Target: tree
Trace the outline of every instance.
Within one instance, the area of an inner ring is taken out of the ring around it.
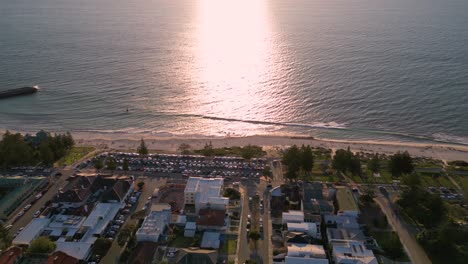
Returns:
[[[254,157],[257,150],[255,147],[257,146],[251,146],[253,145],[249,144],[248,145],[242,148],[241,151],[241,155],[243,159],[249,160],[253,158]]]
[[[249,238],[255,241],[258,241],[259,240],[261,236],[259,232],[257,231],[251,231],[249,234]]]
[[[287,166],[286,176],[289,180],[293,180],[297,179],[299,170],[301,169],[301,153],[299,149],[296,145],[293,145],[293,146],[287,149],[284,153],[282,159],[282,163]]]
[[[113,157],[109,157],[107,158],[106,167],[107,169],[113,171],[115,170],[117,166],[116,163],[115,159]]]
[[[310,145],[305,146],[303,145],[301,149],[301,166],[304,171],[308,173],[309,173],[312,171],[314,163],[314,159],[312,150],[310,146]]]
[[[397,234],[393,232],[392,232],[388,234],[390,234],[385,240],[379,241],[379,244],[385,253],[386,256],[390,257],[390,259],[398,259],[404,256],[405,254],[403,247],[401,243]]]
[[[25,141],[23,136],[19,133],[13,134],[8,131],[6,131],[2,138],[0,142],[0,166],[4,167],[30,165],[34,163],[33,156],[33,148]]]
[[[364,192],[364,194],[360,195],[359,198],[360,202],[365,205],[367,205],[373,202],[373,198],[375,198],[375,195],[374,190],[368,187],[367,187]]]
[[[45,254],[51,253],[51,252],[55,250],[56,246],[57,245],[46,237],[42,236],[32,241],[28,249],[28,253]]]
[[[270,177],[271,179],[272,175],[272,174],[270,166],[266,165],[268,166],[265,166],[262,172],[263,176]]]
[[[209,157],[214,156],[214,151],[211,141],[208,143],[206,143],[202,151],[202,153],[204,156]]]
[[[117,242],[119,246],[123,246],[132,234],[135,228],[135,225],[131,224],[127,224],[121,229],[117,237]]]
[[[368,168],[372,173],[376,173],[380,172],[381,167],[380,164],[380,159],[378,155],[379,154],[375,154],[369,162],[368,164]]]
[[[361,176],[362,172],[362,170],[360,160],[357,156],[352,155],[349,161],[348,169],[352,175],[357,176]]]
[[[5,226],[0,224],[0,250],[2,250],[6,249],[10,246],[12,242],[12,238],[10,234],[6,228],[4,227]]]
[[[146,211],[144,210],[140,210],[136,212],[131,215],[131,219],[143,219],[145,217],[146,213]]]
[[[409,174],[413,172],[414,168],[412,159],[408,152],[402,152],[404,153],[399,152],[390,157],[389,166],[391,172],[393,176],[398,177],[404,174]]]
[[[95,158],[93,161],[93,165],[95,169],[99,171],[100,170],[103,168],[103,163],[101,159],[99,158]]]
[[[144,140],[143,139],[142,137],[139,147],[137,148],[137,152],[141,155],[148,155],[148,150]]]
[[[108,239],[104,238],[98,238],[94,243],[92,247],[92,251],[94,255],[96,255],[105,256],[110,248],[112,243],[113,242]]]
[[[124,157],[122,169],[126,172],[130,171],[129,170],[129,163],[126,157],[125,159]]]
[[[146,182],[140,181],[137,185],[140,190],[144,187],[145,183]]]
[[[420,187],[421,185],[421,180],[418,174],[414,173],[413,173],[403,176],[402,181],[403,184],[407,186],[412,190],[416,190],[415,189]]]
[[[345,150],[341,149],[340,149],[336,151],[332,161],[332,166],[335,170],[343,172],[346,172],[349,165],[349,152]]]
[[[54,162],[55,161],[54,154],[47,143],[46,142],[42,142],[39,147],[39,154],[40,158],[45,165],[48,166],[52,165]]]
[[[191,147],[190,145],[186,143],[183,143],[179,145],[178,150],[182,155],[187,155],[191,154]]]

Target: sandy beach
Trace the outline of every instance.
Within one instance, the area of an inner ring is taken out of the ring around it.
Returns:
[[[159,137],[148,134],[106,133],[78,132],[73,133],[77,145],[86,146],[92,146],[114,150],[135,150],[139,144],[140,138],[144,139],[149,149],[166,152],[176,152],[179,145],[183,143],[188,143],[194,149],[201,149],[207,143],[211,141],[214,147],[244,146],[249,144],[260,145],[267,149],[279,149],[294,145],[310,145],[314,147],[320,147],[333,149],[333,150],[350,147],[352,151],[357,152],[361,151],[371,153],[393,154],[399,151],[408,151],[412,156],[423,157],[429,157],[448,161],[453,160],[468,160],[468,146],[444,144],[433,144],[398,142],[364,141],[328,140],[315,139],[310,137],[270,136],[264,135],[240,137],[200,137],[194,138],[172,137]]]
[[[313,147],[321,147],[334,150],[350,148],[353,152],[361,152],[387,154],[393,154],[399,151],[408,151],[412,156],[419,157],[428,157],[447,161],[456,160],[468,160],[468,146],[452,144],[434,144],[403,142],[367,141],[331,140],[318,139],[310,137],[282,136],[257,135],[253,136],[235,137],[204,137],[200,136],[194,137],[172,136],[166,136],[162,137],[147,133],[110,133],[88,132],[71,132],[74,138],[77,146],[91,146],[102,149],[128,151],[135,151],[140,143],[140,139],[143,138],[148,148],[153,151],[171,153],[177,153],[177,149],[182,142],[188,144],[194,149],[199,149],[203,148],[205,144],[211,142],[214,147],[245,146],[249,144],[263,146],[265,150],[272,150],[271,153],[275,153],[275,151],[294,145],[309,145]],[[24,134],[26,132],[14,131],[9,131],[13,133],[19,132]],[[6,130],[0,132],[1,136]]]

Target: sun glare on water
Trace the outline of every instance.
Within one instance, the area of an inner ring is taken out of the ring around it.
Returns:
[[[197,26],[195,41],[194,62],[192,73],[198,83],[198,88],[196,96],[199,103],[197,107],[202,108],[203,113],[210,115],[223,117],[256,120],[263,120],[267,118],[264,108],[261,104],[266,104],[269,99],[265,91],[265,85],[274,73],[275,63],[273,44],[268,8],[268,2],[264,0],[199,0]]]

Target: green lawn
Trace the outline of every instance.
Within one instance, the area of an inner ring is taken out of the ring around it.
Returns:
[[[226,240],[220,252],[221,254],[232,255],[236,254],[237,242],[236,240]]]
[[[186,248],[191,246],[194,241],[194,238],[188,237],[184,237],[183,234],[178,236],[173,240],[169,244],[170,247],[181,248]]]
[[[409,259],[405,252],[397,234],[393,231],[387,232],[389,231],[378,232],[372,231],[371,235],[377,242],[380,248],[384,251],[383,255],[393,260],[400,261],[409,261]]]
[[[68,165],[72,164],[80,159],[89,153],[93,151],[94,151],[95,148],[91,147],[73,147],[69,153],[64,157],[58,161],[58,165],[61,166]]]
[[[429,186],[437,187],[441,187],[441,186],[450,188],[451,187],[455,187],[452,183],[448,178],[444,176],[440,176],[436,178],[426,175],[421,175],[420,173],[420,176],[421,182],[424,187],[431,187]]]

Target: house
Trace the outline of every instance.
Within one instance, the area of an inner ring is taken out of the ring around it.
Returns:
[[[194,237],[196,232],[196,223],[194,222],[187,222],[185,226],[184,233],[184,237]]]
[[[84,260],[88,259],[91,255],[91,252],[92,246],[97,238],[95,237],[90,237],[90,238],[77,242],[57,241],[56,244],[56,251],[60,251],[76,259],[80,260]]]
[[[328,260],[324,249],[322,245],[302,244],[288,244],[287,246],[288,250],[285,259],[286,264],[299,264],[303,263],[308,264],[328,264]]]
[[[191,264],[195,263],[200,264],[213,264],[217,263],[218,252],[215,250],[199,249],[183,248],[178,251],[177,257],[176,255],[175,259],[176,259],[175,263],[178,264]]]
[[[79,260],[61,251],[58,251],[54,252],[48,257],[47,264],[78,264],[79,262]]]
[[[86,219],[82,225],[85,229],[90,230],[90,234],[97,236],[101,236],[104,232],[106,228],[109,224],[115,217],[120,209],[120,205],[111,203],[97,203],[93,210]]]
[[[199,213],[199,217],[197,221],[196,222],[198,231],[199,230],[222,230],[226,228],[225,223],[225,218],[226,212],[225,210],[205,209],[201,209]]]
[[[332,242],[332,256],[334,263],[339,264],[357,263],[364,264],[378,264],[378,262],[374,255],[372,251],[367,249],[362,242],[358,241],[343,241],[339,242]]]
[[[93,175],[88,177],[78,177],[74,179],[70,187],[66,191],[57,193],[57,195],[53,198],[52,203],[55,207],[68,208],[77,208],[83,206],[86,202],[93,192],[92,192],[91,188],[96,179]]]
[[[117,180],[112,186],[111,188],[106,188],[108,189],[104,191],[103,197],[102,195],[102,200],[108,202],[115,202],[120,203],[124,201],[129,196],[133,189],[133,184],[131,180]]]
[[[151,206],[151,211],[144,221],[141,227],[137,230],[136,234],[136,238],[138,242],[158,242],[160,236],[164,231],[171,221],[171,206],[168,204],[155,204]]]
[[[14,246],[9,248],[0,254],[0,263],[3,264],[18,264],[22,256],[23,250],[19,247]]]
[[[304,222],[304,212],[300,211],[291,210],[288,212],[283,212],[282,215],[282,223],[300,223]]]
[[[219,249],[220,243],[220,233],[218,232],[211,232],[207,231],[205,232],[204,232],[202,240],[200,247],[202,248],[211,249]]]
[[[357,218],[353,216],[341,215],[325,215],[324,218],[325,224],[330,227],[332,226],[338,228],[347,228],[356,229],[360,227],[359,223],[357,222]]]
[[[210,178],[190,177],[187,182],[184,192],[184,200],[185,204],[190,205],[195,205],[195,212],[198,213],[201,209],[210,208],[220,210],[225,210],[229,202],[229,199],[222,196],[223,185],[224,181],[222,178]]]
[[[12,243],[14,244],[12,245],[28,245],[42,233],[45,227],[47,227],[50,222],[50,219],[46,218],[35,218],[31,220],[31,221],[14,239]]]
[[[361,230],[360,229],[356,229],[346,228],[348,229],[340,228],[327,228],[327,235],[328,241],[331,245],[333,242],[340,241],[359,241],[363,242],[366,240],[365,236]]]
[[[320,223],[309,223],[303,222],[301,223],[287,223],[287,231],[290,232],[301,232],[309,235],[317,239],[321,239],[320,227]]]

